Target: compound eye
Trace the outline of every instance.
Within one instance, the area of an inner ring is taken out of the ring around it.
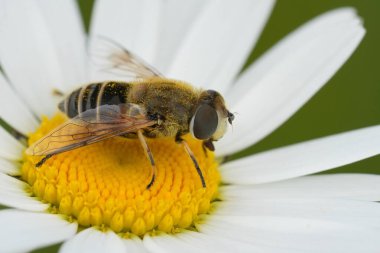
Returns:
[[[190,123],[190,131],[191,133],[195,138],[203,140],[211,138],[212,136],[215,132],[218,126],[218,115],[215,109],[209,105],[207,104],[201,104],[197,109]]]

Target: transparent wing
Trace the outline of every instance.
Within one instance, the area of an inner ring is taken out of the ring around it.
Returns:
[[[94,109],[88,110],[62,124],[50,132],[45,136],[30,146],[26,151],[27,154],[40,156],[41,155],[50,155],[60,153],[84,146],[94,143],[119,135],[136,131],[156,124],[156,121],[147,118],[143,108],[135,104],[122,104],[120,105],[104,105]]]
[[[95,65],[99,66],[101,71],[110,72],[114,74],[126,77],[135,78],[147,78],[157,76],[164,76],[142,59],[128,50],[118,43],[106,37],[98,36],[95,42],[95,46],[91,55]]]

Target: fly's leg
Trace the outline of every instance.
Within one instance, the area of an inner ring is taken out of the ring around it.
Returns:
[[[201,169],[200,168],[198,163],[193,153],[188,145],[185,140],[183,140],[178,134],[176,137],[176,142],[181,144],[183,145],[186,152],[188,154],[192,161],[196,169],[201,181],[203,188],[206,188],[206,183]]]
[[[48,155],[47,155],[38,162],[35,166],[38,168],[42,166],[46,161],[54,155],[55,154],[50,154]]]
[[[152,186],[154,182],[156,177],[157,171],[154,159],[151,151],[145,140],[145,139],[141,130],[140,129],[137,133],[138,137],[146,155],[151,165],[152,170],[151,171],[151,180],[147,186],[146,188],[148,189]]]
[[[203,152],[204,150],[205,157],[208,157],[207,152],[207,150],[214,151],[215,151],[215,148],[212,142],[212,139],[207,139],[209,140],[204,140],[202,144]]]

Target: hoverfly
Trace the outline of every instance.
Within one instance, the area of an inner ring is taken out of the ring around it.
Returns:
[[[205,181],[197,160],[182,136],[190,132],[195,139],[203,140],[203,148],[214,151],[213,141],[217,141],[226,133],[227,123],[233,124],[234,115],[227,110],[223,97],[217,92],[213,90],[203,90],[197,89],[184,82],[165,78],[160,73],[131,52],[112,42],[118,49],[107,57],[111,64],[110,69],[132,74],[136,79],[130,82],[108,81],[87,84],[73,91],[57,106],[69,119],[33,144],[26,151],[27,155],[44,156],[35,166],[40,167],[48,159],[57,154],[105,140],[117,136],[139,139],[151,165],[152,171],[147,190],[153,185],[156,177],[156,167],[153,155],[144,138],[173,137],[176,142],[182,144],[185,150],[190,157],[202,182],[202,186],[206,187]]]

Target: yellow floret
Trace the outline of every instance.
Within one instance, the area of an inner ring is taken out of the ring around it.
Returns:
[[[185,138],[196,157],[203,172],[207,187],[203,188],[200,179],[192,162],[181,145],[175,143],[173,139],[147,139],[148,144],[152,151],[157,165],[157,177],[155,182],[149,190],[145,188],[150,181],[151,167],[138,140],[118,137],[56,155],[43,164],[40,168],[36,168],[35,164],[41,157],[25,156],[22,168],[22,179],[29,184],[34,195],[42,201],[51,205],[55,211],[77,221],[82,227],[96,226],[109,228],[118,233],[131,233],[141,236],[151,231],[175,232],[177,228],[186,228],[193,227],[198,215],[206,213],[210,211],[211,202],[216,198],[220,179],[218,164],[215,160],[212,152],[204,153],[201,142],[187,136]],[[44,118],[38,130],[29,136],[29,144],[36,141],[65,120],[64,116],[58,114],[51,119]]]

